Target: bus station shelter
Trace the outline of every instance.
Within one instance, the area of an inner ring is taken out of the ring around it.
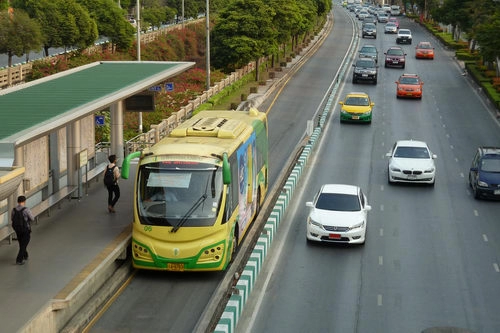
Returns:
[[[138,95],[195,66],[194,62],[131,62],[96,62],[24,84],[0,90],[0,229],[8,225],[10,217],[10,211],[17,203],[15,199],[19,195],[26,195],[29,207],[35,207],[58,193],[72,193],[76,190],[81,194],[82,180],[82,170],[88,171],[97,168],[95,142],[95,112],[106,110],[110,111],[110,152],[122,160],[124,153],[123,126],[123,115],[125,111],[125,99]]]

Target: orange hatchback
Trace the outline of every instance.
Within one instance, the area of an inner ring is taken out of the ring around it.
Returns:
[[[415,98],[422,99],[422,90],[423,82],[417,74],[404,74],[399,77],[399,80],[395,82],[397,84],[397,88],[396,92],[397,94],[397,98]]]
[[[415,57],[418,59],[434,59],[434,47],[432,46],[430,42],[426,42],[424,40],[423,42],[419,42],[416,47]]]

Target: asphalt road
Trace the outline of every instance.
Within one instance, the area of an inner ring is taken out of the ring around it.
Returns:
[[[360,44],[375,44],[381,53],[378,84],[351,84],[351,70],[345,78],[342,96],[349,91],[366,91],[376,103],[372,125],[340,124],[337,105],[314,158],[308,165],[307,175],[301,182],[278,233],[250,299],[244,309],[238,325],[237,332],[420,332],[429,327],[458,327],[477,332],[500,332],[500,282],[500,241],[500,203],[474,200],[467,183],[468,170],[477,145],[500,145],[499,123],[492,115],[483,97],[479,95],[452,57],[453,53],[444,49],[425,31],[416,24],[402,17],[400,26],[412,29],[414,44],[402,47],[409,53],[405,70],[383,67],[383,52],[395,42],[395,35],[383,35],[383,25],[378,24],[379,36],[373,40],[363,39]],[[363,188],[372,207],[369,217],[366,244],[362,246],[308,245],[305,238],[305,222],[308,211],[305,205],[324,182],[356,184]],[[426,141],[437,156],[437,175],[435,187],[398,185],[387,184],[387,153],[396,140],[409,138]],[[423,100],[396,100],[394,83],[403,72],[420,74],[424,82]],[[432,61],[414,60],[414,46],[418,40],[431,40],[436,47],[436,59]],[[294,102],[301,105],[312,104],[317,98],[290,90],[290,96],[301,96]],[[324,57],[322,62],[315,56],[318,68],[327,68],[333,59]],[[343,18],[338,12],[334,35]]]
[[[224,272],[214,273],[185,273],[179,274],[158,272],[138,271],[129,284],[91,329],[90,332],[191,332],[217,286],[224,276]],[[295,75],[281,92],[268,113],[270,147],[270,185],[274,184],[286,161],[295,150],[305,133],[307,120],[312,119],[340,65],[352,37],[352,29],[346,16],[340,12],[339,16],[335,14],[334,33],[329,35],[321,48]],[[260,106],[261,111],[266,111],[270,104],[270,101]]]

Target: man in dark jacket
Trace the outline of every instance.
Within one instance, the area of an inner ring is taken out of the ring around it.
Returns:
[[[19,196],[17,200],[18,204],[12,211],[11,215],[11,219],[13,227],[16,233],[17,239],[19,243],[19,251],[15,262],[19,265],[23,265],[28,258],[27,247],[30,241],[31,227],[31,223],[34,219],[34,218],[30,210],[26,205],[26,196]],[[22,217],[22,221],[18,221],[18,223],[14,223],[15,215]],[[16,211],[18,212],[16,215]]]

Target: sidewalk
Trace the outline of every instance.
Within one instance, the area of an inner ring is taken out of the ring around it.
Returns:
[[[40,217],[38,224],[33,224],[32,229],[31,241],[28,247],[29,259],[24,266],[15,265],[18,246],[17,240],[9,246],[8,241],[1,241],[0,246],[0,319],[2,332],[12,332],[25,331],[23,326],[27,323],[51,302],[58,294],[69,288],[74,290],[74,283],[78,284],[78,278],[89,264],[102,261],[100,254],[108,248],[123,231],[130,228],[133,212],[131,204],[133,200],[133,177],[127,180],[120,180],[121,196],[116,206],[116,215],[107,212],[107,191],[102,184],[102,176],[98,182],[91,180],[88,195],[81,198],[62,201],[61,209],[53,208],[49,217],[45,214]],[[135,166],[132,167],[131,176],[135,171]],[[42,327],[38,326],[40,331],[45,331]]]

